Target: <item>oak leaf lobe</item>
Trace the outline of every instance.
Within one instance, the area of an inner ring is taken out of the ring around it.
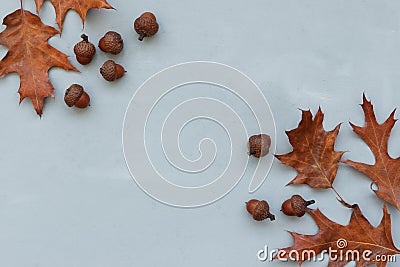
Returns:
[[[87,14],[89,10],[93,8],[102,9],[102,8],[109,9],[114,9],[106,0],[50,0],[55,10],[56,14],[56,20],[61,32],[63,28],[63,22],[68,11],[71,9],[75,10],[79,15],[83,24]],[[35,0],[37,12],[38,14],[45,0]]]

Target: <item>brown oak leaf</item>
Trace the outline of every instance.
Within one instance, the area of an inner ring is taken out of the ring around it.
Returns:
[[[390,203],[400,211],[400,158],[394,159],[389,156],[388,151],[388,142],[392,129],[395,124],[396,120],[394,117],[395,109],[384,123],[380,124],[377,122],[371,102],[366,99],[365,95],[363,95],[363,104],[361,105],[365,115],[365,127],[360,127],[353,125],[355,124],[350,123],[355,133],[360,136],[372,151],[375,158],[375,164],[371,165],[347,160],[344,162],[370,177],[379,189],[374,191],[378,197]]]
[[[324,115],[319,107],[319,109],[313,121],[311,111],[302,111],[302,119],[297,128],[286,132],[290,143],[293,147],[293,151],[283,155],[275,155],[282,163],[290,166],[296,169],[299,174],[288,184],[307,184],[314,188],[333,188],[332,184],[336,176],[338,168],[338,164],[344,152],[335,152],[334,147],[335,141],[340,129],[340,124],[336,126],[334,130],[326,132],[323,127],[323,123]]]
[[[48,44],[47,40],[59,32],[54,28],[42,23],[39,17],[26,10],[20,9],[4,17],[3,24],[8,27],[0,34],[0,44],[7,46],[9,50],[6,55],[0,62],[0,78],[11,72],[17,72],[20,76],[20,86],[19,90],[20,98],[20,102],[27,97],[30,98],[38,115],[41,116],[45,97],[53,97],[54,88],[49,80],[48,73],[49,69],[53,67],[59,67],[64,69],[77,71],[69,62],[67,56]]]
[[[67,12],[71,9],[75,10],[78,13],[82,20],[82,23],[84,23],[87,14],[90,9],[95,8],[102,9],[100,8],[110,9],[114,8],[105,0],[50,0],[55,9],[56,15],[56,20],[61,32],[63,28],[63,22],[65,18]],[[37,12],[39,12],[45,0],[35,0]]]
[[[341,267],[352,261],[356,262],[356,266],[363,267],[374,264],[379,267],[385,267],[388,261],[392,261],[396,254],[400,254],[400,251],[396,248],[392,239],[390,213],[389,215],[386,203],[383,208],[383,217],[380,224],[374,228],[363,215],[358,205],[352,205],[353,211],[349,224],[345,226],[335,223],[322,214],[320,210],[308,210],[319,228],[319,232],[314,235],[306,235],[290,232],[294,240],[293,246],[286,248],[280,249],[274,259],[290,259],[297,260],[301,266],[304,261],[317,259],[323,254],[329,257],[329,267]]]

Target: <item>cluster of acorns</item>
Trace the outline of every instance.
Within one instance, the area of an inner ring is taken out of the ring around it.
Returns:
[[[134,21],[134,28],[138,35],[141,42],[145,37],[150,37],[156,34],[159,28],[155,15],[150,12],[145,12]],[[64,100],[68,107],[74,106],[80,108],[86,108],[90,103],[90,98],[81,85],[77,84],[73,84],[65,91]],[[123,40],[120,34],[114,31],[109,31],[99,41],[98,46],[103,52],[115,55],[119,54],[122,50],[124,46]],[[94,45],[88,41],[88,37],[84,34],[81,35],[82,40],[74,46],[74,52],[76,56],[76,60],[82,65],[86,65],[90,63],[96,53],[96,49]],[[100,67],[100,72],[103,78],[108,81],[114,81],[124,76],[125,72],[124,67],[112,60],[108,60]]]
[[[294,216],[301,217],[305,215],[308,206],[316,202],[313,200],[306,201],[299,195],[293,195],[290,199],[284,201],[281,207],[281,211],[285,214],[289,216]],[[260,134],[251,136],[248,141],[249,155],[258,158],[266,156],[269,152],[269,149],[271,144],[271,140],[269,136],[265,134]],[[270,209],[269,204],[264,200],[260,200],[252,199],[246,202],[246,207],[247,211],[251,214],[254,220],[258,221],[262,221],[268,218],[272,221],[275,220],[275,216],[270,213]]]

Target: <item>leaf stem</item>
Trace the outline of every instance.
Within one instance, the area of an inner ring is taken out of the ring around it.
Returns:
[[[20,0],[20,4],[21,16],[24,16],[23,0]]]
[[[347,203],[343,198],[333,186],[332,184],[331,188],[337,196],[340,202],[345,203]]]

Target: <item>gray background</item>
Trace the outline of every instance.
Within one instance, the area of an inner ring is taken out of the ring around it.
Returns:
[[[312,234],[317,232],[317,227],[308,215],[301,219],[285,217],[279,213],[280,203],[295,192],[316,200],[318,206],[329,218],[343,224],[348,222],[350,211],[339,204],[330,190],[313,190],[305,186],[285,186],[295,175],[295,171],[276,161],[265,184],[253,196],[247,193],[249,179],[245,178],[230,194],[215,204],[196,209],[173,208],[154,201],[139,189],[131,178],[124,162],[121,137],[124,112],[134,91],[151,75],[173,64],[195,60],[208,60],[224,63],[243,71],[260,86],[270,103],[277,125],[277,153],[285,153],[291,149],[283,130],[295,128],[300,118],[299,108],[316,110],[320,104],[326,114],[325,127],[331,130],[337,123],[343,122],[336,148],[348,151],[344,158],[373,163],[373,157],[364,143],[353,134],[347,122],[364,123],[360,104],[363,91],[375,104],[378,120],[383,121],[399,103],[400,31],[400,2],[380,0],[296,1],[231,1],[195,0],[177,1],[109,1],[118,11],[90,11],[84,30],[95,44],[107,30],[116,30],[123,35],[126,45],[122,54],[110,57],[99,51],[92,65],[84,67],[70,60],[82,73],[69,73],[59,69],[50,70],[50,78],[56,89],[56,99],[46,101],[43,119],[38,119],[28,99],[18,106],[19,75],[9,75],[0,81],[0,118],[1,124],[0,153],[0,265],[10,267],[116,266],[296,266],[295,263],[260,263],[255,254],[266,245],[273,248],[290,246],[293,241],[285,229]],[[348,202],[356,202],[374,226],[381,220],[383,203],[369,189],[370,179],[342,165],[334,185]],[[74,12],[68,12],[62,37],[56,36],[49,43],[71,56],[73,46],[79,39],[82,29],[79,16]],[[138,42],[132,28],[133,19],[146,10],[155,11],[161,26],[157,36],[142,43]],[[82,83],[92,97],[92,106],[86,110],[68,109],[62,101],[64,90],[74,82]],[[244,202],[252,197],[268,199],[277,218],[275,222],[258,223],[251,220],[244,208]],[[103,81],[97,69],[107,58],[113,58],[124,65],[128,71],[126,77],[112,84]],[[56,26],[53,8],[47,0],[40,13],[45,24]],[[400,129],[396,125],[390,140],[390,152],[393,157],[399,157]],[[394,242],[400,247],[400,213],[390,206],[393,220]],[[18,8],[18,0],[3,2],[0,8],[1,18]],[[195,158],[197,144],[193,147],[190,129],[182,140]],[[35,11],[33,0],[24,0],[25,9]],[[323,266],[322,262],[303,266]],[[1,47],[1,54],[5,56],[6,48]]]

